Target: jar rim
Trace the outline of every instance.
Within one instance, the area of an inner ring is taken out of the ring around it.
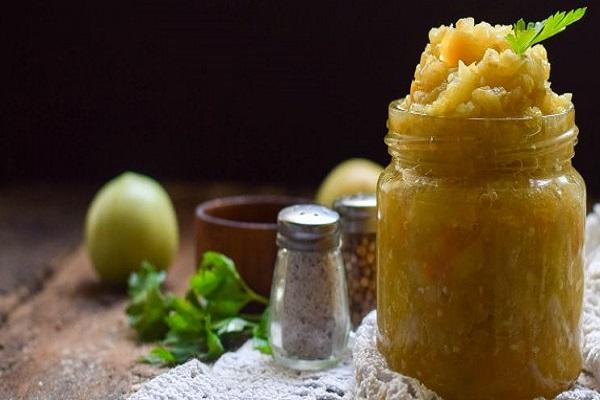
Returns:
[[[468,121],[475,121],[479,122],[484,121],[492,121],[519,122],[540,120],[547,121],[563,118],[572,113],[576,109],[572,106],[562,112],[538,116],[522,116],[500,117],[466,117],[446,115],[432,115],[407,109],[402,106],[403,98],[397,99],[390,102],[388,106],[388,110],[391,111],[403,113],[417,117],[437,120]]]
[[[437,174],[472,175],[489,173],[495,171],[500,173],[530,170],[548,171],[563,167],[573,157],[578,131],[575,121],[574,106],[560,113],[542,116],[471,118],[451,116],[433,116],[408,110],[401,106],[401,99],[389,103],[388,132],[385,139],[390,154],[395,161],[412,168],[430,170]]]

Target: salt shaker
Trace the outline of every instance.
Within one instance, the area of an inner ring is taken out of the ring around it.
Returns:
[[[294,370],[318,370],[330,367],[338,363],[342,357],[347,346],[350,324],[344,266],[340,246],[340,236],[339,215],[334,211],[322,206],[305,204],[288,207],[279,212],[277,242],[278,250],[272,286],[269,325],[270,343],[275,361]]]
[[[334,209],[341,215],[342,239],[342,251],[346,267],[349,302],[352,323],[355,327],[359,325],[365,315],[370,311],[376,308],[376,282],[377,278],[376,235],[377,214],[376,197],[375,193],[364,193],[341,197],[334,202]]]

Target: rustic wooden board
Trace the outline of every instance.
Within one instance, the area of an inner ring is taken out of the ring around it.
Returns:
[[[72,190],[60,189],[47,185],[37,185],[33,187],[16,187],[0,192],[0,327],[11,309],[17,305],[23,297],[40,289],[47,276],[51,273],[53,258],[76,246],[80,238],[80,229],[86,204],[89,202],[90,190]]]
[[[136,361],[150,347],[137,342],[134,334],[127,325],[125,313],[126,299],[123,290],[106,287],[98,282],[84,250],[80,245],[84,212],[96,188],[57,188],[39,186],[32,188],[13,188],[0,191],[0,310],[0,399],[121,399],[134,390],[136,385],[161,372],[158,367],[141,364]],[[181,291],[194,267],[193,235],[192,228],[194,207],[199,201],[218,196],[245,193],[285,193],[280,188],[250,188],[237,185],[199,184],[195,185],[169,185],[168,189],[174,200],[180,222],[181,238],[180,252],[169,274],[167,284],[172,290]]]

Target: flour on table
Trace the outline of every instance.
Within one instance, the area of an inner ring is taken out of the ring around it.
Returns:
[[[298,372],[281,368],[275,364],[271,357],[264,355],[253,349],[251,340],[235,352],[226,353],[211,367],[196,360],[192,360],[161,375],[142,385],[140,389],[128,399],[133,400],[195,400],[199,399],[214,400],[271,400],[275,399],[290,400],[353,400],[354,377],[350,354],[338,367],[322,372]]]

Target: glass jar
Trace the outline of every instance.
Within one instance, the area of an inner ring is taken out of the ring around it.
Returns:
[[[334,203],[334,209],[340,214],[342,233],[342,252],[346,269],[346,278],[348,289],[349,305],[352,323],[354,327],[358,327],[367,313],[376,308],[376,273],[377,269],[376,246],[376,193],[361,193],[339,197]]]
[[[571,164],[578,131],[574,121],[574,109],[561,114],[536,118],[466,119],[420,115],[403,110],[397,101],[389,106],[387,145],[393,160],[381,175],[378,186],[378,347],[392,369],[419,379],[446,400],[529,399],[539,396],[552,398],[575,380],[581,370],[580,333],[583,287],[582,251],[585,215],[585,184]]]
[[[340,361],[346,349],[350,328],[350,323],[344,265],[340,247],[339,215],[334,211],[318,205],[298,205],[285,208],[279,213],[277,242],[279,249],[276,262],[272,286],[269,325],[269,338],[274,358],[280,364],[290,368],[301,370],[319,370],[335,365]]]

